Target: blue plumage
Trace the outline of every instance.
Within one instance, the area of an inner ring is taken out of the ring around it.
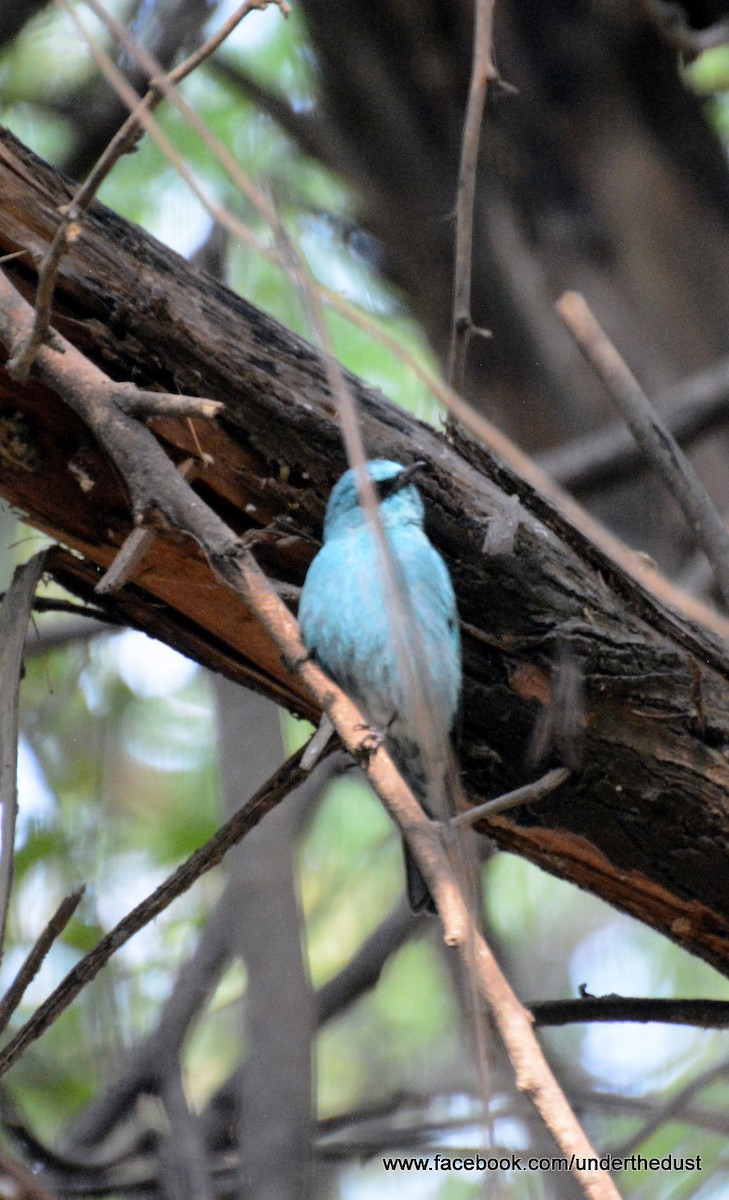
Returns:
[[[379,548],[370,522],[359,501],[354,470],[346,471],[333,490],[325,513],[323,545],[309,568],[301,596],[299,618],[303,639],[322,666],[353,699],[374,729],[387,732],[387,747],[411,787],[427,810],[430,792],[444,785],[448,738],[457,712],[461,685],[460,640],[453,587],[446,565],[423,531],[424,509],[420,494],[410,480],[415,469],[390,460],[374,460],[366,464],[379,500],[379,510],[400,594],[399,610],[403,614],[398,641],[393,634],[393,603],[387,597]],[[415,911],[433,906],[427,887],[405,848],[409,899]],[[427,752],[423,753],[423,732],[427,738]]]

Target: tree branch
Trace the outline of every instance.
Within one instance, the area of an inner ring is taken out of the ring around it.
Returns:
[[[662,999],[610,996],[586,996],[575,999],[534,1002],[528,1006],[538,1027],[553,1026],[584,1022],[626,1022],[680,1024],[692,1025],[703,1028],[729,1028],[729,1002],[716,1000]]]
[[[355,395],[368,454],[410,461],[414,452],[430,464],[422,484],[433,538],[454,576],[463,633],[465,690],[460,750],[465,789],[475,804],[528,783],[527,762],[536,721],[552,706],[553,664],[567,651],[579,670],[582,698],[574,749],[584,766],[546,800],[491,819],[487,831],[497,843],[599,894],[725,971],[729,962],[729,900],[721,848],[729,836],[724,798],[729,786],[729,767],[722,748],[729,745],[729,624],[706,607],[690,602],[556,491],[494,427],[478,424],[485,444],[460,438],[458,449],[345,372]],[[199,512],[220,511],[238,532],[267,530],[259,552],[268,574],[294,593],[319,538],[325,497],[345,463],[331,389],[319,357],[307,344],[103,208],[91,206],[81,238],[59,272],[57,329],[84,346],[114,379],[144,380],[145,386],[190,396],[198,389],[227,405],[217,422],[199,426],[199,443],[209,463],[192,483]],[[0,373],[0,423],[22,412],[26,433],[0,474],[0,492],[73,552],[52,551],[54,576],[86,600],[130,531],[126,493],[98,442],[60,400],[64,378],[49,370],[46,384],[15,385]],[[298,677],[289,675],[260,623],[208,568],[194,543],[161,529],[138,572],[103,608],[315,720],[317,707]],[[68,196],[59,176],[5,134],[0,137],[0,251],[38,244],[55,226],[54,210]],[[201,454],[184,422],[154,417],[153,430],[175,462]],[[168,455],[149,455],[135,437],[148,431],[134,425],[127,443],[141,451],[138,497],[153,496],[157,468],[169,470]],[[3,305],[1,341],[11,334],[17,297]],[[28,269],[19,258],[5,268],[28,291]],[[93,489],[83,492],[71,468],[79,457]],[[551,745],[544,769],[559,765],[559,749]],[[88,377],[90,395],[100,381]]]
[[[83,887],[63,900],[34,944],[12,983],[0,1002],[0,1034],[4,1031],[23,997],[28,987],[35,977],[52,945],[61,934],[75,912],[85,891]]]
[[[648,467],[644,453],[622,421],[540,454],[537,461],[541,469],[559,485],[579,495],[589,494],[616,482],[631,478]],[[729,423],[729,360],[725,359],[657,395],[655,404],[674,438],[683,446],[689,445],[702,435]]]
[[[141,101],[127,84],[127,93],[131,101],[131,113],[107,147],[83,184],[78,188],[70,202],[66,205],[51,245],[40,263],[33,325],[25,342],[14,349],[11,369],[18,380],[27,378],[37,350],[49,334],[54,287],[61,260],[80,233],[79,222],[102,183],[118,160],[132,149],[145,126],[145,119],[159,104],[166,94],[165,85],[169,87],[181,81],[210,56],[250,11],[267,7],[270,2],[286,9],[285,0],[245,0],[219,30],[181,64],[167,75],[155,81]],[[76,16],[64,0],[56,0],[74,20]]]
[[[6,1072],[33,1041],[40,1037],[102,968],[119,948],[195,883],[198,878],[218,864],[227,852],[302,780],[304,774],[299,765],[301,753],[292,755],[255,795],[199,849],[157,888],[133,909],[81,959],[0,1052],[0,1076]]]
[[[18,709],[18,694],[28,623],[32,609],[34,593],[44,565],[45,552],[41,552],[15,571],[11,585],[4,597],[0,611],[0,808],[2,814],[0,820],[0,959],[3,952],[8,908],[13,875],[15,826],[17,811],[17,752],[19,732]]]
[[[191,492],[149,430],[138,425],[118,409],[101,372],[69,344],[39,347],[34,373],[53,384],[92,429],[120,471],[131,493],[133,509],[140,515],[150,508],[162,513],[177,529],[192,534],[203,548],[214,570],[242,597],[273,640],[290,670],[298,673],[321,709],[330,717],[348,751],[361,759],[363,716],[308,656],[296,623],[249,554],[222,521]],[[475,990],[490,1007],[514,1067],[517,1087],[527,1093],[563,1152],[583,1158],[596,1157],[551,1072],[535,1038],[530,1016],[516,997],[479,932],[464,901],[436,825],[425,814],[382,747],[364,764],[366,775],[407,840],[422,871],[442,919],[446,943],[456,948],[473,976]],[[0,1075],[96,973],[114,950],[221,856],[222,849],[199,851],[192,859],[123,922],[124,932],[108,935],[65,980],[0,1055]],[[618,1196],[608,1174],[599,1170],[578,1174],[586,1195],[596,1200]],[[7,280],[0,276],[0,295],[15,330],[30,318],[27,308]]]
[[[709,496],[704,485],[616,349],[609,340],[580,294],[568,291],[557,303],[558,310],[585,356],[602,378],[635,438],[671,493],[679,503],[692,531],[697,537],[712,565],[725,602],[729,607],[729,532]]]
[[[456,244],[454,260],[454,288],[451,329],[447,374],[449,384],[459,395],[463,390],[466,355],[469,341],[474,330],[471,313],[471,275],[473,248],[473,227],[478,157],[483,111],[489,80],[498,77],[492,59],[492,28],[494,0],[476,0],[472,71],[462,139],[456,202]]]

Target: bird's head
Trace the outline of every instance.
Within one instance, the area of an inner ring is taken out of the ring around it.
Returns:
[[[391,460],[378,459],[367,462],[367,469],[378,500],[381,519],[384,526],[423,524],[424,516],[424,506],[419,492],[412,482],[413,476],[426,465],[422,462],[416,462],[407,466]],[[328,502],[324,526],[324,538],[351,530],[366,522],[366,515],[360,504],[355,469],[350,469],[343,474],[333,489]]]

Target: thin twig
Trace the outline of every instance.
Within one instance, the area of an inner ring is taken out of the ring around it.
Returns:
[[[1,810],[0,823],[0,959],[2,958],[9,901],[13,875],[15,826],[17,811],[17,752],[19,732],[18,694],[26,636],[36,587],[42,571],[46,552],[42,551],[16,570],[0,610],[0,806]]]
[[[87,4],[99,19],[118,40],[128,54],[137,61],[142,68],[154,77],[153,87],[177,109],[190,127],[197,133],[235,184],[243,193],[260,214],[265,223],[272,227],[275,223],[275,214],[263,189],[259,188],[241,166],[232,152],[213,132],[192,106],[187,102],[177,86],[180,80],[173,71],[167,75],[160,64],[143,45],[136,41],[120,21],[105,9],[99,0],[86,0]],[[263,0],[254,7],[265,7],[272,3],[278,4],[285,17],[289,14],[288,5],[282,0]],[[107,67],[103,62],[96,47],[98,60],[109,81],[118,90],[114,75],[107,75]],[[89,33],[82,30],[90,46],[94,43]],[[127,98],[119,91],[120,97],[128,103]],[[235,233],[235,229],[228,225],[229,230]],[[105,56],[106,64],[111,61]]]
[[[21,1056],[28,1046],[45,1032],[121,946],[163,911],[201,877],[219,863],[226,853],[277,804],[307,776],[300,767],[301,750],[287,760],[254,795],[200,848],[191,854],[186,861],[146,898],[134,908],[87,954],[72,968],[50,995],[0,1052],[0,1077]]]
[[[462,812],[450,819],[449,825],[452,829],[469,827],[500,812],[528,803],[535,802],[554,791],[569,778],[572,773],[569,768],[554,768],[534,782],[522,786],[491,800]]]
[[[622,422],[616,422],[607,427],[570,441],[538,456],[538,465],[558,484],[577,494],[585,494],[631,477],[647,467],[644,454]],[[654,404],[673,435],[682,446],[690,444],[701,435],[729,423],[729,359],[725,357],[710,367],[697,373],[666,389],[654,398]]]
[[[225,404],[221,401],[197,397],[142,390],[128,384],[118,385],[115,395],[116,403],[130,415],[140,418],[147,418],[155,416],[182,417],[201,417],[207,419],[212,419],[225,409]]]
[[[34,325],[28,341],[22,346],[14,348],[13,369],[18,380],[27,379],[38,348],[48,336],[55,283],[61,260],[80,232],[79,220],[115,163],[132,148],[144,124],[143,116],[152,112],[166,95],[160,79],[153,82],[145,97],[141,100],[127,84],[127,94],[130,99],[130,115],[107,146],[84,182],[77,190],[62,215],[62,220],[40,265],[36,296]],[[181,64],[162,78],[174,84],[185,78],[213,53],[234,28],[250,11],[262,9],[275,2],[286,11],[284,0],[245,0],[219,30]],[[58,5],[75,21],[75,13],[64,0],[57,0]]]
[[[473,228],[478,156],[483,112],[489,80],[497,76],[492,58],[492,29],[494,0],[476,0],[472,71],[462,139],[456,203],[456,245],[454,263],[454,290],[452,320],[447,375],[450,386],[458,393],[463,391],[466,354],[473,327],[471,312],[471,277],[473,246]]]
[[[182,1054],[182,1047],[192,1025],[206,1004],[231,954],[230,937],[230,914],[240,903],[244,882],[233,871],[200,936],[196,949],[181,969],[159,1012],[157,1025],[132,1048],[110,1085],[95,1096],[89,1106],[74,1117],[71,1138],[73,1145],[87,1147],[105,1140],[115,1126],[125,1120],[141,1092],[157,1094],[163,1079]],[[317,794],[352,762],[343,751],[334,751],[321,761],[315,772],[309,773],[298,789],[296,803],[308,808]]]
[[[703,1072],[693,1080],[682,1087],[656,1108],[639,1129],[628,1136],[624,1142],[609,1151],[613,1157],[626,1157],[666,1122],[680,1115],[694,1097],[718,1080],[722,1080],[729,1075],[729,1058]]]
[[[712,565],[725,602],[729,606],[729,533],[699,477],[618,352],[598,323],[583,297],[577,292],[566,292],[557,303],[557,308],[584,355],[601,377],[635,438],[671,493],[676,499]]]
[[[157,535],[154,529],[137,527],[128,535],[112,563],[94,589],[97,595],[106,595],[118,590],[129,580],[147,553]],[[183,479],[188,477],[194,463],[193,459],[187,458],[178,467],[178,472]]]
[[[37,973],[51,947],[63,931],[76,910],[85,890],[82,886],[80,889],[63,900],[34,944],[12,983],[0,1002],[0,1034],[4,1031],[27,989]]]
[[[560,1026],[573,1023],[588,1022],[627,1022],[675,1024],[696,1026],[704,1029],[729,1027],[729,1001],[689,999],[659,999],[610,995],[597,997],[591,996],[565,1000],[534,1002],[528,1006],[537,1026]]]

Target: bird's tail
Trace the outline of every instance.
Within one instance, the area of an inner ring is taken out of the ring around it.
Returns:
[[[432,895],[418,865],[407,844],[403,840],[403,848],[406,884],[407,897],[411,910],[414,914],[426,913],[433,914],[437,911]]]

